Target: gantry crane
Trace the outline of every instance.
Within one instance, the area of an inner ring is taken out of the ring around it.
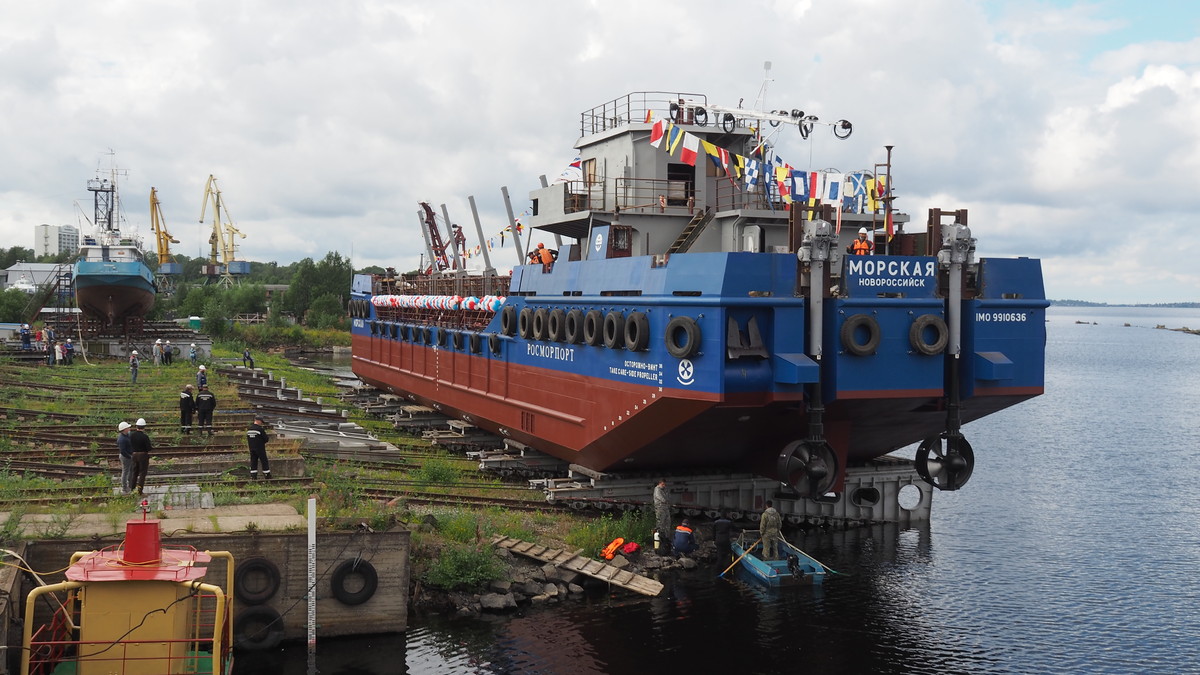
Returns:
[[[174,262],[170,250],[170,243],[181,243],[172,237],[166,226],[165,218],[162,214],[161,204],[157,196],[156,188],[152,187],[150,195],[150,211],[152,228],[155,234],[158,260],[157,276],[156,280],[159,292],[170,296],[174,291],[175,283],[174,279],[182,273],[182,266],[178,263]]]
[[[211,173],[206,184],[200,219],[201,224],[205,221],[208,205],[212,201],[213,221],[213,231],[209,239],[211,246],[209,264],[205,266],[205,273],[209,278],[210,282],[216,279],[223,285],[229,286],[237,283],[236,276],[249,273],[249,263],[236,260],[236,236],[244,239],[246,235],[235,228],[214,177]],[[222,265],[218,263],[218,247],[220,251]]]

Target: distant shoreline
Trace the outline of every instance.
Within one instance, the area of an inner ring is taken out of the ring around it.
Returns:
[[[1200,302],[1166,303],[1139,303],[1135,304],[1125,303],[1118,303],[1114,304],[1072,300],[1049,300],[1051,306],[1068,307],[1127,307],[1150,308],[1188,308],[1193,309],[1200,308]]]

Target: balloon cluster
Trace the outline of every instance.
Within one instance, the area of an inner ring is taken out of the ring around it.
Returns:
[[[484,310],[498,313],[505,301],[505,297],[488,295],[481,298],[476,296],[416,295],[381,295],[372,297],[372,303],[377,307],[410,308],[452,310]]]

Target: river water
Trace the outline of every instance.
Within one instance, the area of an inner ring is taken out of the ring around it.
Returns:
[[[315,670],[322,673],[377,675],[396,673],[1069,673],[1200,673],[1200,470],[1197,466],[1200,438],[1200,336],[1153,328],[1200,327],[1200,309],[1050,308],[1048,313],[1046,395],[963,427],[977,454],[974,474],[963,491],[935,494],[932,522],[920,528],[873,527],[846,532],[793,535],[793,541],[837,571],[822,588],[769,592],[737,576],[718,580],[719,569],[703,568],[663,579],[667,590],[657,599],[602,594],[577,602],[466,621],[414,616],[406,634],[320,642]],[[306,673],[304,647],[293,647],[269,657],[239,656],[236,673]]]

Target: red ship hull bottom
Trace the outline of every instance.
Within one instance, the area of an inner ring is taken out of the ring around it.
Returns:
[[[807,437],[807,414],[802,401],[775,399],[767,395],[723,400],[717,395],[597,379],[559,371],[518,365],[445,349],[436,349],[405,342],[357,336],[353,337],[353,369],[360,378],[379,389],[405,395],[448,416],[460,418],[499,436],[515,440],[563,460],[598,471],[708,470],[749,471],[773,477],[778,453],[789,442]],[[875,396],[835,401],[826,405],[825,436],[843,462],[864,462],[944,432],[946,419],[943,398],[920,393],[878,392]],[[964,424],[1040,394],[1041,390],[975,398],[965,401],[960,415]]]

